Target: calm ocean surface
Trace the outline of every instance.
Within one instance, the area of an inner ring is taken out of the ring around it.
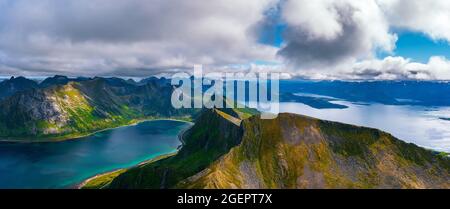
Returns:
[[[445,120],[442,118],[450,118],[450,107],[444,107],[434,108],[428,107],[400,105],[366,104],[362,105],[343,101],[336,101],[335,103],[342,104],[350,107],[346,109],[316,109],[300,103],[280,103],[280,112],[288,112],[306,115],[317,118],[380,129],[387,132],[404,141],[414,143],[420,146],[438,151],[450,152],[450,120]]]
[[[161,120],[144,122],[133,126],[123,127],[100,132],[93,135],[75,140],[51,143],[0,143],[0,188],[63,188],[70,187],[94,175],[116,169],[128,167],[135,165],[158,156],[176,151],[178,146],[182,143],[178,140],[178,133],[183,129],[188,128],[190,124],[177,121]]]

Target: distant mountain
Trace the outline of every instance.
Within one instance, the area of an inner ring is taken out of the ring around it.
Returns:
[[[279,96],[280,102],[293,102],[302,103],[314,108],[319,109],[344,109],[348,108],[348,106],[332,103],[333,100],[326,98],[315,97],[309,96],[303,96],[297,95],[293,93],[284,93]]]
[[[197,111],[193,109],[174,109],[170,101],[173,88],[171,85],[163,85],[156,81],[148,82],[144,85],[137,85],[119,78],[103,78],[83,79],[79,81],[74,81],[65,77],[57,76],[46,80],[45,87],[41,88],[35,88],[17,93],[0,101],[0,139],[20,139],[32,140],[53,139],[63,139],[86,135],[98,130],[129,124],[140,120],[154,118],[179,118],[190,119]]]
[[[39,88],[38,83],[32,80],[27,79],[23,77],[11,77],[10,79],[0,82],[0,100],[4,98],[12,95],[18,92],[24,91],[36,88]]]
[[[56,85],[65,85],[71,81],[82,81],[89,80],[89,78],[80,77],[78,78],[68,78],[67,76],[57,75],[53,76],[55,77],[49,77],[43,80],[39,85],[42,88],[44,88]]]
[[[164,85],[172,83],[171,82],[171,80],[164,77],[159,78],[155,77],[151,77],[143,79],[137,84],[157,83],[161,85]]]
[[[293,114],[281,114],[278,118],[271,120],[262,120],[257,116],[237,118],[221,110],[205,110],[191,129],[183,135],[184,145],[177,155],[122,171],[113,178],[104,177],[101,184],[106,188],[450,188],[450,159],[444,154],[439,154],[399,140],[387,133],[373,129],[320,120]]]
[[[306,93],[327,96],[342,100],[353,102],[378,103],[389,105],[410,105],[433,106],[450,106],[450,82],[446,81],[322,81],[300,80],[282,80],[280,83],[280,94],[291,93]]]

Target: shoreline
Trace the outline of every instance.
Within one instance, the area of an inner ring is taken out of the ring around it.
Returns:
[[[136,167],[146,164],[154,162],[176,155],[180,149],[184,146],[185,142],[184,143],[183,137],[186,132],[191,129],[194,123],[190,122],[173,119],[175,121],[185,122],[190,124],[191,126],[185,128],[180,131],[177,135],[178,139],[181,143],[175,152],[173,152],[157,156],[148,160],[143,161],[135,165],[129,167],[116,169],[109,171],[97,174],[84,180],[80,183],[77,184],[72,187],[75,189],[83,189],[83,187],[91,181],[95,179],[109,175],[123,170],[127,170]],[[165,120],[163,119],[157,119],[160,120]]]
[[[83,189],[84,186],[91,181],[97,178],[101,177],[117,172],[126,169],[130,169],[128,168],[120,168],[122,169],[117,169],[110,171],[98,174],[88,178],[88,179],[83,180],[82,182],[77,184],[72,187],[69,187],[69,189]]]
[[[182,122],[190,124],[193,124],[193,122],[179,119],[169,118],[159,118],[155,119],[146,119],[138,120],[132,123],[128,124],[120,125],[121,126],[107,128],[91,132],[91,133],[77,135],[58,138],[58,137],[40,140],[40,139],[35,140],[23,139],[23,140],[19,138],[17,139],[4,139],[0,138],[0,143],[15,143],[19,144],[24,143],[24,144],[29,143],[54,143],[68,141],[74,140],[78,140],[82,138],[88,137],[98,133],[106,131],[120,128],[133,126],[137,125],[141,123],[153,121],[175,121]]]
[[[84,180],[80,183],[78,183],[73,186],[72,186],[68,188],[77,189],[83,189],[83,187],[91,181],[98,178],[105,176],[124,170],[124,172],[127,170],[140,166],[150,163],[158,161],[169,157],[174,156],[178,153],[178,149],[177,151],[161,155],[157,156],[147,160],[141,162],[135,165],[123,168],[116,169],[109,171],[97,174]]]

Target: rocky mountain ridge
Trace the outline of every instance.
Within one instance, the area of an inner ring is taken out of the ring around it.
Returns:
[[[304,116],[284,113],[274,120],[263,120],[256,116],[236,118],[222,110],[215,109],[203,112],[195,124],[184,136],[184,145],[177,155],[129,169],[103,183],[104,188],[212,188],[216,189],[233,188],[450,188],[450,160],[447,156],[402,141],[387,133],[374,129],[321,120]],[[230,117],[241,121],[237,125]]]

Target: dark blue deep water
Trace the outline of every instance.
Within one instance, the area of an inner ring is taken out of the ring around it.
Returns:
[[[50,143],[0,143],[0,188],[64,188],[71,187],[94,175],[116,169],[128,167],[135,165],[158,156],[176,151],[178,146],[181,144],[177,136],[180,131],[190,126],[190,124],[177,121],[160,120],[144,122],[134,126],[129,126],[100,132],[90,136],[74,140]]]

